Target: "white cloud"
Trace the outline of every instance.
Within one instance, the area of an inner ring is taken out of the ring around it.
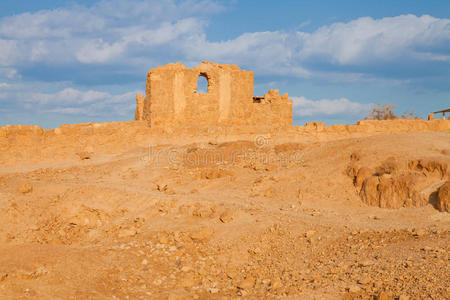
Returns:
[[[0,67],[0,78],[12,79],[16,79],[21,77],[17,70],[13,68],[7,67]]]
[[[145,49],[149,50],[153,47],[166,45],[177,39],[191,37],[202,32],[205,23],[197,18],[223,10],[222,6],[210,0],[186,0],[182,2],[171,0],[152,0],[148,1],[134,0],[114,0],[112,1],[102,1],[89,8],[77,6],[62,9],[46,10],[0,18],[0,66],[13,66],[36,62],[51,64],[53,67],[78,64],[103,63],[117,64],[117,59],[132,59],[135,52],[146,53]],[[177,48],[175,44],[169,48]]]
[[[111,96],[110,94],[103,92],[95,91],[91,90],[84,92],[71,88],[67,88],[55,93],[27,92],[29,93],[23,101],[43,105],[52,104],[50,105],[73,104],[82,104],[95,101],[106,98]]]
[[[131,115],[135,105],[134,92],[115,95],[102,91],[98,88],[78,89],[71,87],[76,80],[95,78],[96,84],[117,85],[126,82],[136,79],[128,74],[141,73],[144,81],[146,71],[153,66],[171,61],[181,61],[190,66],[204,60],[235,64],[261,75],[276,75],[294,78],[306,78],[329,83],[358,83],[376,80],[383,84],[405,85],[413,83],[430,69],[430,63],[439,64],[439,68],[431,68],[434,77],[423,82],[435,88],[435,81],[448,85],[447,71],[450,66],[450,19],[427,16],[405,15],[375,19],[369,17],[359,18],[346,23],[336,23],[321,27],[311,33],[301,32],[302,25],[295,31],[246,32],[235,38],[222,41],[213,41],[206,33],[207,20],[214,22],[212,15],[224,8],[211,0],[114,0],[99,2],[90,7],[72,6],[62,9],[46,10],[0,18],[0,82],[12,82],[11,86],[0,85],[0,99],[10,107],[19,106],[40,111],[68,114],[110,115]],[[328,115],[363,115],[371,105],[351,101],[345,98],[333,99],[309,100],[303,97],[294,97],[295,116]],[[33,88],[25,86],[18,87],[13,82],[21,76],[30,82],[30,78],[40,80]],[[47,92],[46,81],[57,85],[58,92]]]
[[[155,29],[147,29],[143,27],[135,27],[120,29],[120,36],[115,42],[109,43],[100,38],[84,44],[80,49],[75,52],[76,58],[83,63],[102,63],[114,60],[128,52],[132,52],[136,49],[143,48],[150,48],[167,44],[184,36],[188,36],[200,30],[203,23],[193,18],[187,18],[174,23],[164,23]]]
[[[12,40],[10,40],[2,39],[0,35],[0,67],[4,66],[8,66],[13,64],[16,62],[17,58],[17,49],[16,42]]]
[[[48,112],[61,114],[74,115],[103,116],[107,118],[113,115],[131,118],[135,108],[137,91],[130,92],[114,95],[110,93],[94,90],[89,90],[85,91],[72,88],[65,88],[61,90],[53,92],[35,92],[35,86],[21,85],[16,85],[5,83],[0,83],[0,100],[11,101],[10,108],[20,111],[24,109],[38,113],[43,112]]]
[[[353,77],[379,72],[379,67],[383,66],[388,70],[395,68],[397,72],[405,68],[404,63],[414,64],[430,61],[450,61],[450,19],[440,19],[426,15],[419,17],[412,15],[401,15],[396,17],[376,19],[368,17],[361,18],[345,23],[335,23],[329,26],[324,26],[311,33],[307,33],[299,31],[287,32],[282,31],[245,33],[235,39],[222,42],[208,42],[205,36],[198,36],[194,43],[184,45],[186,56],[192,58],[202,58],[230,62],[234,61],[264,72],[272,74],[281,74],[299,77],[323,76],[325,72],[342,73],[347,77],[349,72],[335,67],[356,66],[362,67],[358,73],[354,73]],[[410,73],[410,69],[406,68],[405,73]],[[374,65],[378,68],[369,67]]]
[[[309,100],[304,97],[291,97],[293,100],[293,106],[294,116],[301,117],[319,115],[325,115],[330,116],[337,115],[358,116],[362,116],[366,115],[369,110],[375,105],[371,103],[367,104],[349,101],[347,98],[331,99]]]
[[[411,57],[409,58],[419,57],[433,60],[432,56],[426,55],[432,53],[435,47],[443,46],[450,49],[450,19],[440,19],[425,15],[418,17],[414,15],[400,15],[400,16],[375,19],[368,17],[360,18],[347,23],[335,23],[329,26],[322,27],[313,33],[303,35],[303,46],[299,56],[304,60],[313,57],[319,57],[341,65],[352,64],[365,64],[374,60],[389,61],[394,61],[400,58]],[[444,55],[447,59],[450,55]]]
[[[99,39],[85,45],[79,50],[75,54],[76,58],[83,63],[102,63],[110,60],[115,58],[124,52],[125,48],[125,44],[123,42],[119,42],[111,44],[105,42],[101,39]]]
[[[152,0],[148,1],[134,0],[101,1],[90,8],[79,6],[21,14],[0,19],[0,65],[17,70],[35,63],[61,69],[93,64],[105,66],[104,73],[111,65],[121,70],[142,68],[142,63],[173,60],[194,64],[204,60],[236,64],[262,74],[278,75],[302,78],[317,78],[321,80],[349,80],[347,78],[390,77],[389,71],[395,69],[396,79],[404,79],[411,75],[411,65],[422,63],[422,68],[428,68],[427,62],[450,63],[450,19],[441,19],[426,15],[422,16],[408,15],[376,19],[369,17],[359,18],[346,23],[334,23],[328,26],[323,26],[311,33],[295,31],[246,32],[234,39],[214,42],[205,34],[206,18],[212,19],[211,15],[224,9],[212,0],[187,0],[183,1],[167,0]]]
[[[211,43],[204,34],[196,35],[179,43],[185,57],[191,61],[208,60],[226,63],[234,63],[262,74],[278,75],[302,78],[314,78],[330,81],[358,81],[377,80],[385,78],[407,82],[409,78],[419,78],[430,69],[428,62],[450,63],[450,19],[440,19],[429,16],[402,15],[394,17],[375,19],[368,17],[361,18],[345,23],[336,23],[322,27],[311,33],[307,33],[299,31],[287,32],[280,31],[245,33],[232,40]],[[443,77],[445,71],[439,71]]]

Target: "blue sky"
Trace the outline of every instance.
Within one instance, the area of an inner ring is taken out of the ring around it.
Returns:
[[[245,69],[255,71],[255,94],[260,95],[272,88],[279,88],[281,93],[287,92],[294,101],[294,122],[301,125],[308,121],[322,121],[327,124],[350,123],[363,118],[375,103],[391,103],[397,106],[396,112],[412,111],[424,118],[428,112],[450,107],[450,1],[279,1],[275,1],[149,0],[76,1],[54,0],[28,0],[16,1],[2,0],[0,4],[0,125],[13,124],[39,124],[46,128],[68,123],[130,120],[134,117],[135,93],[144,93],[147,70],[159,65],[180,61],[191,68],[203,60],[236,64]]]

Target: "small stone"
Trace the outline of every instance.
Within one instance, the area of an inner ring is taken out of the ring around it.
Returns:
[[[196,232],[191,233],[190,236],[191,239],[196,242],[204,242],[209,240],[212,236],[214,232],[212,228],[208,227],[206,227]]]
[[[184,287],[189,288],[194,286],[195,285],[195,281],[190,277],[188,277],[181,280],[181,286]]]
[[[374,262],[370,260],[365,260],[359,263],[360,268],[361,267],[365,267],[370,266],[374,264]]]
[[[245,290],[249,290],[253,288],[255,281],[253,278],[248,277],[242,281],[238,284],[238,288]]]
[[[218,293],[220,290],[217,288],[209,288],[207,289],[209,293],[214,294]]]
[[[232,211],[227,210],[221,214],[219,218],[222,223],[227,223],[232,221],[233,220],[233,216],[231,212]]]
[[[137,233],[136,229],[132,228],[123,228],[119,230],[118,237],[121,238],[130,237],[136,235]]]
[[[191,268],[187,266],[183,266],[181,269],[182,272],[187,272],[191,270],[193,268]]]
[[[266,189],[264,192],[263,196],[267,198],[271,198],[275,196],[275,192],[276,193],[274,188],[270,187],[271,188]]]
[[[30,182],[26,181],[24,182],[23,182],[19,185],[17,190],[19,193],[26,194],[31,193],[33,190],[33,188]]]
[[[161,192],[163,192],[167,190],[168,189],[168,185],[166,184],[156,184],[156,189]]]
[[[280,280],[276,279],[272,281],[271,282],[271,290],[273,291],[279,288],[280,286],[281,288],[281,284]]]
[[[37,225],[35,224],[31,224],[33,225],[30,225],[28,229],[34,231],[36,231],[40,229],[41,228]]]
[[[188,293],[187,293],[184,291],[170,291],[166,299],[171,300],[184,300],[191,299],[191,298]]]
[[[141,263],[143,265],[147,265],[148,263],[147,259],[143,259]]]
[[[171,188],[166,189],[164,192],[166,193],[164,194],[170,195],[174,195],[177,193]]]
[[[355,285],[350,286],[348,287],[348,291],[351,293],[357,293],[361,291],[361,288]]]
[[[381,300],[390,300],[390,296],[385,292],[381,292],[378,296],[378,298],[376,299]]]
[[[417,229],[419,230],[415,230],[415,233],[414,231],[413,236],[420,237],[424,236],[426,233],[427,232],[423,229]]]
[[[159,239],[159,243],[162,244],[168,244],[169,242],[169,240],[167,236],[166,235],[162,235]]]
[[[366,277],[364,277],[360,279],[357,281],[358,284],[365,285],[369,284],[370,280]]]
[[[83,151],[81,152],[77,152],[76,155],[79,156],[80,159],[83,160],[91,159],[92,155],[93,157],[93,152]]]
[[[310,230],[308,231],[304,234],[305,239],[306,238],[310,238],[317,232],[314,230]]]
[[[162,284],[162,280],[161,279],[157,279],[153,281],[153,284],[157,286],[161,285]]]

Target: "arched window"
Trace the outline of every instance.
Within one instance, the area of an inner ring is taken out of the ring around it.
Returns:
[[[196,92],[199,93],[208,93],[208,79],[206,74],[202,73],[201,72],[198,78],[197,87]]]

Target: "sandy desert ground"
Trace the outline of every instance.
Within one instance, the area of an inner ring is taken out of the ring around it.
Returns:
[[[367,299],[448,299],[450,295],[450,218],[436,194],[450,177],[450,132],[387,134],[336,140],[281,143],[251,139],[226,142],[201,142],[182,145],[158,144],[150,147],[138,146],[113,154],[99,151],[94,147],[82,152],[66,149],[65,156],[47,149],[47,159],[40,161],[31,160],[32,154],[17,159],[17,152],[4,152],[0,170],[0,299]],[[372,187],[366,182],[375,180],[381,184]],[[409,194],[404,202],[402,193]],[[382,188],[381,182],[389,183]]]

